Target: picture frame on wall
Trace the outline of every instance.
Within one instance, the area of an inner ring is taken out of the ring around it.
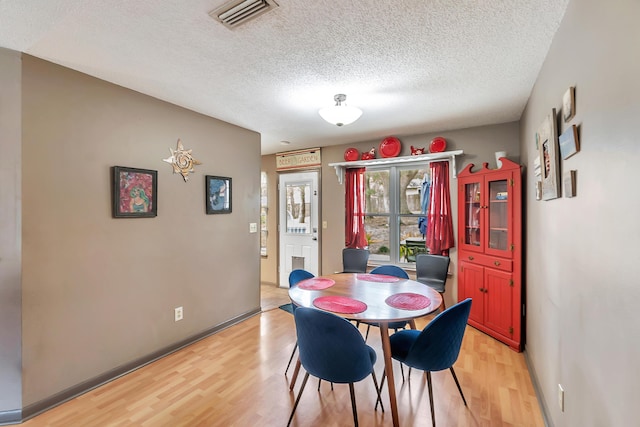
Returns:
[[[206,175],[205,178],[205,194],[206,214],[228,214],[232,212],[232,178],[228,177]]]
[[[145,218],[157,216],[157,171],[151,170],[118,166],[112,166],[112,216],[115,218]]]
[[[563,105],[562,110],[563,118],[565,123],[570,121],[574,117],[576,112],[575,101],[575,87],[571,86],[565,93],[563,97]]]
[[[576,176],[577,170],[569,170],[564,173],[563,179],[564,187],[563,191],[564,197],[570,198],[575,197],[576,193]]]
[[[576,125],[572,125],[572,126],[565,130],[559,137],[559,141],[560,151],[563,159],[565,160],[576,154],[579,150],[578,129]]]
[[[551,114],[545,117],[536,135],[536,143],[539,153],[541,168],[541,200],[551,200],[560,197],[559,156],[559,152],[557,130],[557,120],[556,109],[553,108]]]

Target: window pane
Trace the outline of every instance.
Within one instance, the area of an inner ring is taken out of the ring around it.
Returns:
[[[260,212],[260,252],[262,256],[267,256],[267,219],[268,205],[267,194],[268,190],[267,183],[267,176],[266,172],[261,172],[261,199],[260,203],[261,207]]]
[[[311,183],[286,183],[287,205],[287,214],[286,229],[287,233],[306,234],[310,233],[310,219]]]
[[[365,227],[368,246],[370,253],[370,259],[381,261],[390,261],[389,228],[389,218],[385,216],[365,216]]]
[[[425,240],[420,231],[418,226],[419,218],[418,216],[402,216],[399,221],[400,225],[400,242],[399,247],[400,261],[403,262],[415,263],[415,256],[419,253],[427,253],[425,246]]]
[[[366,212],[365,225],[371,260],[379,262],[404,263],[410,263],[415,262],[415,254],[426,252],[423,235],[418,223],[427,221],[421,219],[427,209],[430,184],[430,175],[428,165],[420,166],[390,167],[386,169],[372,169],[365,171],[365,208]]]
[[[390,213],[389,194],[389,170],[365,171],[365,211],[370,214],[385,213]]]
[[[423,183],[425,180],[429,181],[428,169],[401,169],[399,175],[399,190],[400,214],[419,214],[423,212],[421,195],[422,191]]]

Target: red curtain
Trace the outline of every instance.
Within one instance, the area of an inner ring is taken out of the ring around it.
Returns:
[[[346,168],[345,174],[345,247],[350,248],[367,248],[367,243],[364,224],[365,201],[364,194],[364,176],[365,168]]]
[[[449,255],[449,248],[456,246],[453,233],[453,222],[451,212],[449,181],[449,163],[445,161],[430,163],[431,177],[431,190],[429,206],[427,217],[428,222],[426,240],[426,245],[430,253],[434,254]]]

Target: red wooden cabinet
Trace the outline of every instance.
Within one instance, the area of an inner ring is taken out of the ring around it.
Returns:
[[[458,265],[458,296],[460,301],[468,297],[473,300],[469,324],[503,342],[516,351],[522,351],[522,329],[523,321],[522,286],[521,207],[521,166],[504,158],[501,169],[490,170],[485,162],[481,170],[474,172],[472,163],[458,174]]]

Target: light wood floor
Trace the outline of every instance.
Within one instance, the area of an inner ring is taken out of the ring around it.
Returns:
[[[285,426],[295,398],[289,387],[292,370],[285,377],[284,370],[295,341],[293,316],[277,307],[289,301],[285,290],[263,284],[263,312],[238,324],[50,410],[21,424],[26,427],[55,426],[172,426]],[[464,406],[450,373],[446,371],[433,373],[436,418],[438,426],[544,426],[543,420],[523,356],[471,327],[467,327],[461,354],[455,368],[469,406]],[[353,426],[348,386],[336,384],[333,391],[324,381],[318,393],[316,380],[309,380],[292,425],[297,426]],[[396,363],[396,384],[401,426],[431,426],[425,376],[414,369],[410,380],[403,383],[399,367]],[[392,426],[389,412],[374,411],[375,393],[371,379],[366,379],[355,386],[360,426]],[[380,379],[383,367],[378,329],[373,329],[367,343],[378,351],[377,374]],[[419,329],[429,321],[429,317],[417,321]],[[388,407],[388,397],[385,386],[382,399]],[[302,374],[295,389],[296,394],[302,379]]]

